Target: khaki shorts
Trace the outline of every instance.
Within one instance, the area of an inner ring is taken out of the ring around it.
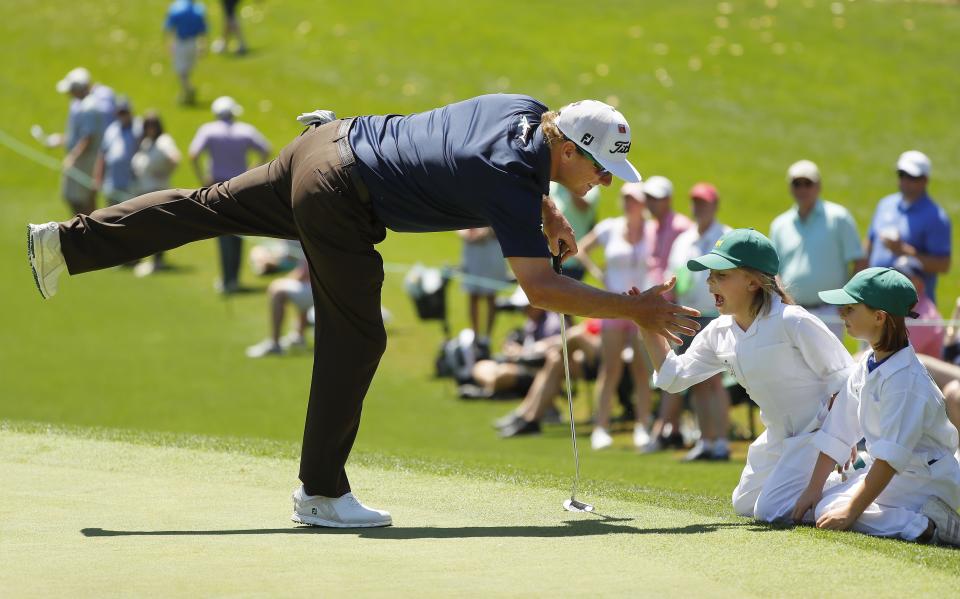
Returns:
[[[95,153],[90,153],[89,158],[85,153],[76,162],[70,171],[65,171],[62,176],[62,195],[65,201],[74,209],[87,209],[95,194],[94,190],[90,187],[95,159]]]
[[[174,44],[174,68],[176,73],[181,76],[189,74],[196,62],[197,56],[197,45],[195,37],[185,40],[177,39]]]

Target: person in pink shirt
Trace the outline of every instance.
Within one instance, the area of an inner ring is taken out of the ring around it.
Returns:
[[[942,318],[935,304],[925,293],[923,265],[914,257],[908,256],[902,256],[893,263],[893,268],[906,276],[917,289],[919,300],[914,310],[919,316],[917,320],[922,321],[940,321]],[[940,358],[943,353],[945,331],[942,324],[913,324],[907,319],[907,328],[909,339],[916,353]]]
[[[643,192],[649,212],[653,218],[648,223],[648,234],[653,240],[653,244],[648,273],[648,284],[653,285],[665,282],[669,258],[675,240],[684,232],[695,224],[687,217],[672,210],[672,200],[673,186],[670,180],[662,176],[652,176],[641,184]],[[679,421],[683,406],[682,396],[661,391],[661,400],[659,414],[652,428],[652,441],[648,451],[671,446],[683,447],[684,443],[679,431]],[[674,297],[671,290],[665,297]]]
[[[651,285],[662,284],[665,280],[665,274],[670,253],[674,242],[678,236],[694,225],[688,217],[673,211],[672,206],[673,185],[669,179],[661,176],[652,176],[641,184],[646,201],[648,209],[653,218],[648,225],[654,234],[654,243],[648,279]]]

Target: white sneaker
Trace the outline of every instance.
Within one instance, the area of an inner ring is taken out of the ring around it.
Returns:
[[[601,427],[595,427],[591,434],[590,440],[592,449],[597,450],[601,450],[609,447],[613,444],[613,439],[607,430]]]
[[[247,348],[245,352],[246,356],[250,358],[261,358],[270,355],[282,355],[284,351],[283,347],[272,340],[268,338],[259,343]]]
[[[134,268],[133,275],[140,278],[152,275],[157,269],[154,260],[148,258],[138,263]]]
[[[298,523],[316,526],[340,528],[363,528],[388,526],[392,524],[392,519],[389,513],[385,511],[368,508],[361,503],[349,492],[338,498],[332,498],[306,495],[301,485],[293,494],[294,510],[290,520]]]
[[[934,541],[939,544],[947,544],[956,546],[960,546],[960,515],[940,498],[936,497],[931,497],[924,505],[922,509],[922,513],[932,520],[936,526]]]
[[[28,256],[35,282],[43,298],[48,299],[57,293],[58,279],[60,275],[66,268],[61,248],[58,222],[49,222],[41,225],[28,224]]]
[[[639,423],[635,423],[635,427],[633,433],[633,441],[635,449],[644,450],[644,452],[651,442],[651,440],[649,433],[643,425]]]
[[[294,331],[292,331],[280,338],[279,342],[281,347],[286,350],[293,349],[306,349],[306,340],[304,336]]]

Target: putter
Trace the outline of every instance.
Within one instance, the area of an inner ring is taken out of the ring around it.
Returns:
[[[565,328],[565,314],[559,314],[560,320],[561,341],[569,414],[571,437],[575,466],[575,475],[570,498],[565,500],[562,505],[565,510],[572,512],[594,512],[594,506],[577,500],[576,497],[579,481],[580,469],[575,427],[569,366],[569,361]],[[562,274],[561,257],[557,255],[552,257],[553,268],[557,274]],[[563,244],[560,245],[560,253],[562,256]]]

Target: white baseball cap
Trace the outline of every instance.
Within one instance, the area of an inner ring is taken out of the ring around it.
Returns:
[[[787,181],[791,182],[798,179],[805,179],[818,184],[821,180],[821,176],[817,165],[813,162],[809,160],[801,160],[794,163],[788,168],[787,175]]]
[[[605,170],[628,182],[637,182],[641,180],[640,172],[625,158],[631,146],[630,128],[624,116],[612,106],[596,100],[583,100],[568,105],[560,109],[556,124],[561,133],[583,150],[590,154]]]
[[[237,117],[241,115],[243,111],[242,107],[230,96],[222,96],[215,99],[211,105],[211,109],[214,114],[219,117]]]
[[[923,153],[912,149],[901,154],[897,161],[896,168],[898,171],[902,171],[913,177],[929,177],[931,170],[931,160]]]
[[[645,196],[660,199],[662,199],[673,196],[673,186],[671,181],[665,177],[661,176],[652,176],[643,183],[643,192]]]
[[[68,72],[56,85],[56,89],[58,93],[64,94],[83,87],[88,87],[91,82],[91,76],[89,71],[85,68],[81,67],[77,67]]]

